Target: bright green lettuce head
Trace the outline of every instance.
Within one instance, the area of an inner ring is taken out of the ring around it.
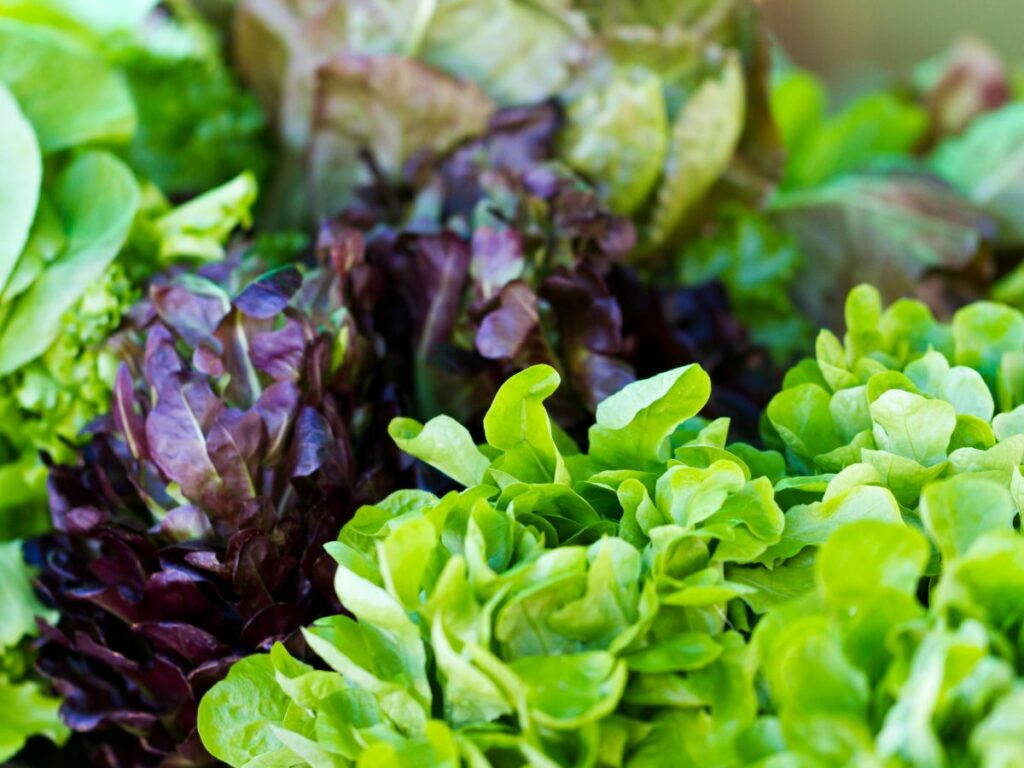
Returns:
[[[929,765],[1012,766],[1024,761],[1024,742],[1015,724],[1024,712],[1024,678],[1020,677],[1020,640],[1024,614],[1024,541],[1012,523],[1016,510],[1007,491],[993,479],[962,474],[927,485],[921,500],[926,536],[912,525],[876,520],[861,521],[839,528],[820,549],[814,569],[814,589],[801,598],[767,615],[756,628],[750,652],[765,698],[765,713],[743,739],[750,765]],[[942,573],[924,581],[933,547],[942,553]]]
[[[1022,488],[1020,467],[1024,452],[1024,315],[1015,309],[992,302],[976,302],[956,312],[951,323],[939,323],[922,303],[902,299],[883,310],[878,292],[866,285],[852,290],[846,304],[847,331],[842,341],[829,331],[821,331],[816,343],[816,358],[803,361],[788,373],[782,390],[769,404],[764,422],[767,440],[784,450],[791,470],[801,474],[834,473],[862,463],[876,470],[881,484],[909,511],[918,507],[923,487],[930,481],[966,473],[994,479],[1007,489],[1019,506]]]
[[[552,369],[538,365],[512,377],[499,391],[483,425],[488,444],[477,448],[466,428],[443,416],[423,425],[404,419],[394,421],[391,432],[401,446],[468,487],[440,498],[421,491],[402,491],[360,510],[329,549],[339,564],[335,585],[349,615],[324,619],[307,630],[305,640],[331,671],[316,671],[278,646],[269,655],[246,658],[203,699],[199,715],[200,732],[210,753],[232,765],[427,765],[645,765],[670,752],[681,765],[733,764],[736,737],[754,722],[757,702],[746,662],[744,634],[748,615],[738,598],[755,598],[770,581],[770,569],[752,562],[780,540],[783,521],[768,475],[782,469],[778,455],[726,444],[727,422],[692,422],[709,395],[708,376],[692,365],[632,384],[600,404],[588,454],[582,454],[554,427],[542,404],[560,383]],[[729,578],[731,568],[741,568],[746,584]]]

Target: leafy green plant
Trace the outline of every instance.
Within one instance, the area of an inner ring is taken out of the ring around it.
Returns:
[[[468,487],[440,498],[421,491],[401,491],[358,512],[329,550],[339,564],[336,581],[339,598],[351,615],[323,619],[305,631],[306,641],[331,670],[323,671],[298,662],[282,647],[242,661],[200,703],[199,730],[210,753],[231,765],[284,764],[473,764],[595,765],[650,764],[668,750],[685,762],[736,761],[735,739],[756,715],[756,698],[745,662],[744,612],[729,602],[758,594],[759,587],[731,580],[728,569],[742,566],[744,574],[769,569],[749,564],[778,542],[784,520],[767,474],[782,469],[779,456],[739,445],[726,448],[727,421],[696,425],[690,421],[709,397],[709,378],[696,366],[683,367],[627,386],[600,404],[587,455],[578,452],[550,421],[542,403],[560,383],[550,367],[536,365],[507,380],[483,422],[488,444],[477,448],[465,428],[444,415],[424,425],[406,418],[392,422],[391,432],[400,446]]]
[[[44,608],[33,593],[30,581],[31,575],[22,558],[20,542],[2,542],[0,546],[0,614],[3,618],[0,628],[0,704],[5,714],[0,726],[0,760],[6,761],[20,750],[29,736],[44,735],[60,744],[68,737],[68,730],[58,717],[60,700],[49,695],[30,675],[33,655],[28,642],[37,634],[36,617],[54,620],[56,613]]]
[[[838,529],[819,551],[815,568],[815,588],[800,599],[767,615],[755,631],[750,651],[767,694],[767,710],[747,736],[748,764],[850,765],[861,764],[1010,766],[1024,760],[1024,746],[1015,725],[1022,713],[1024,682],[1019,673],[1018,640],[1024,613],[1021,608],[1024,540],[1011,524],[1017,509],[1002,485],[982,476],[959,475],[927,485],[921,502],[927,538],[913,526],[898,522],[862,521]],[[929,576],[931,549],[942,551],[942,574]]]
[[[770,402],[764,423],[766,439],[784,451],[792,472],[808,474],[860,471],[873,474],[907,510],[918,510],[923,503],[922,489],[933,480],[962,475],[980,476],[998,481],[1020,506],[1024,486],[1019,468],[1024,451],[1024,350],[1024,314],[994,302],[977,302],[957,311],[950,324],[938,322],[922,303],[903,299],[883,310],[877,290],[863,285],[852,291],[846,302],[847,330],[842,342],[828,330],[819,333],[815,358],[802,361],[787,374],[783,390]]]

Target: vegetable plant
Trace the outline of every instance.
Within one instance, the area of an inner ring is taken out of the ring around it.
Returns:
[[[133,314],[138,322],[111,341],[127,359],[118,369],[110,415],[95,424],[75,463],[51,467],[49,486],[54,532],[42,538],[38,588],[45,605],[60,611],[44,626],[37,667],[64,699],[60,713],[91,757],[110,766],[207,765],[211,762],[195,735],[195,708],[203,692],[220,678],[237,656],[282,642],[303,655],[299,626],[339,609],[331,588],[333,571],[322,548],[357,506],[384,495],[402,475],[396,451],[374,436],[394,413],[391,396],[374,372],[374,350],[355,331],[342,305],[341,282],[329,268],[303,273],[286,266],[252,280],[255,263],[226,264],[160,281]]]

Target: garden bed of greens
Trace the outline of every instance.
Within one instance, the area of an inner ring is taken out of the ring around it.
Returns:
[[[435,0],[124,0],[0,0],[0,764],[19,767],[174,768],[625,766],[983,766],[1024,766],[1024,265],[1024,73],[977,41],[958,42],[904,79],[839,103],[820,79],[787,63],[747,0]]]

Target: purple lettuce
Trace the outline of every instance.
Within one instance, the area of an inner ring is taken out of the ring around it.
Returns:
[[[341,280],[327,268],[304,275],[291,266],[266,274],[231,296],[218,284],[235,290],[244,279],[243,271],[219,269],[218,282],[189,274],[152,287],[149,301],[136,310],[137,326],[117,339],[126,360],[118,373],[111,414],[92,428],[92,439],[75,466],[52,466],[49,489],[55,533],[41,540],[40,595],[62,613],[58,625],[45,627],[37,666],[65,700],[62,713],[98,766],[195,766],[212,764],[195,735],[196,706],[203,693],[241,656],[283,641],[303,653],[298,627],[339,609],[332,589],[333,567],[323,548],[358,505],[380,498],[402,480],[399,456],[384,432],[396,409],[390,391],[372,374],[373,352],[345,312]]]
[[[484,135],[443,157],[421,155],[406,165],[403,184],[388,183],[383,175],[362,193],[359,202],[322,227],[320,245],[347,279],[353,313],[361,331],[380,340],[389,351],[389,373],[403,394],[403,411],[425,418],[444,411],[470,425],[478,422],[501,382],[514,373],[538,362],[553,365],[568,385],[552,405],[553,415],[572,434],[582,434],[597,403],[641,375],[697,360],[722,381],[723,410],[748,418],[751,433],[758,408],[772,392],[772,376],[749,373],[762,360],[732,316],[725,292],[718,285],[691,289],[640,277],[626,261],[637,241],[630,219],[614,215],[582,179],[553,160],[563,115],[553,102],[498,111]],[[731,392],[737,408],[723,407]]]

